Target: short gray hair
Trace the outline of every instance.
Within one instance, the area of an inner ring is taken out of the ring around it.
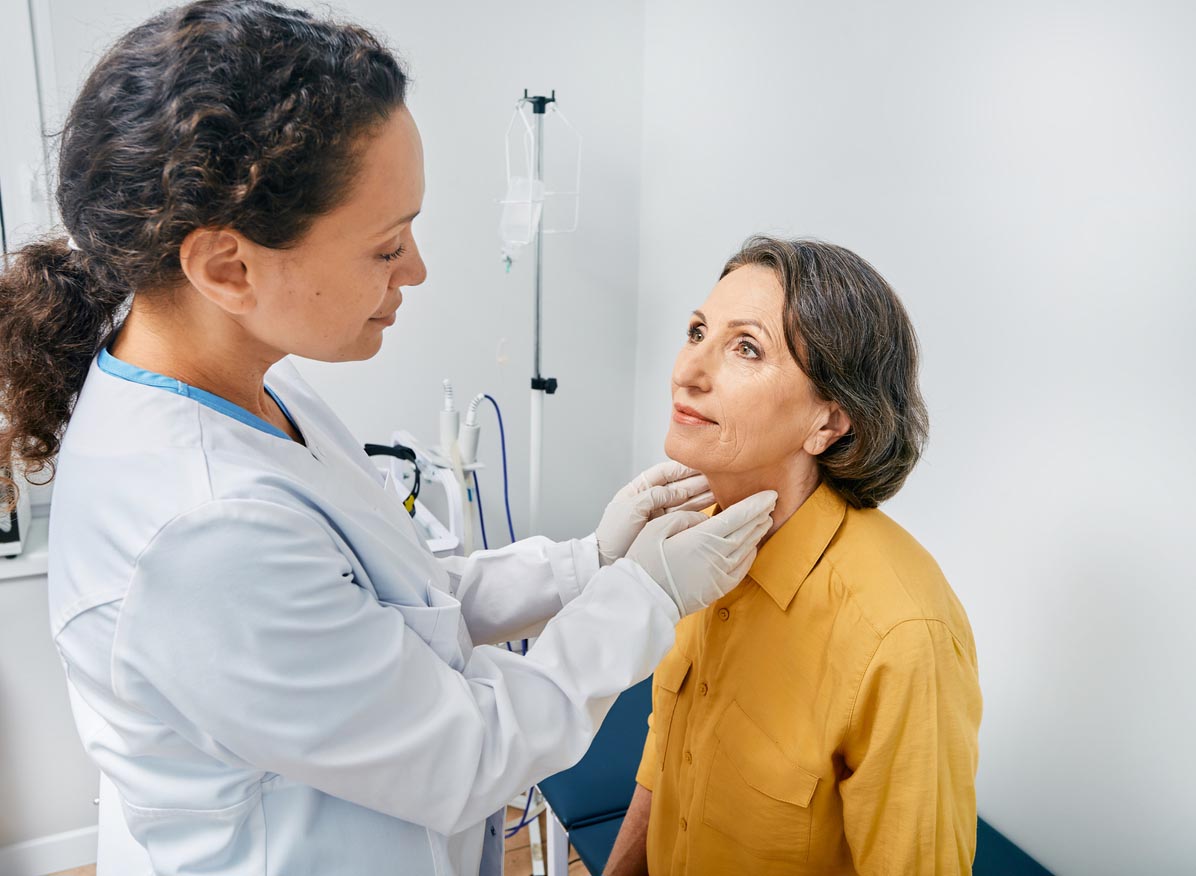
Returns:
[[[928,415],[918,384],[918,342],[908,315],[893,289],[869,263],[845,248],[809,239],[787,240],[764,236],[751,237],[726,264],[721,276],[746,265],[759,265],[773,270],[784,292],[783,322],[788,349],[823,399],[837,403],[852,421],[850,430],[817,458],[824,479],[855,507],[872,507],[896,494],[920,458],[928,436]]]

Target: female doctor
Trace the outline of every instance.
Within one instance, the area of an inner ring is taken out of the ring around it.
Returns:
[[[57,483],[51,515],[50,619],[82,741],[113,789],[101,826],[100,874],[476,874],[483,868],[485,821],[518,790],[579,760],[617,693],[646,677],[671,646],[677,619],[728,593],[747,572],[776,496],[761,493],[711,519],[686,508],[704,499],[705,481],[674,464],[654,468],[615,496],[592,538],[557,544],[540,537],[445,564],[433,558],[355,440],[285,358],[292,354],[330,362],[373,357],[408,287],[426,277],[411,227],[424,195],[420,139],[404,101],[405,77],[395,60],[368,32],[258,0],[203,0],[159,15],[122,38],[91,73],[71,111],[62,136],[57,199],[69,237],[24,247],[0,279],[0,450],[35,470],[57,456]],[[527,657],[480,644],[538,635]],[[114,850],[131,833],[136,854]]]

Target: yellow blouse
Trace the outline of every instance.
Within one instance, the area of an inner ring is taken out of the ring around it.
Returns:
[[[763,546],[745,582],[717,603],[679,623],[675,646],[656,670],[649,730],[636,781],[653,792],[647,848],[651,876],[767,874],[969,874],[976,841],[975,778],[981,705],[974,640],[965,612],[932,557],[884,512],[850,508],[834,490],[823,484]]]

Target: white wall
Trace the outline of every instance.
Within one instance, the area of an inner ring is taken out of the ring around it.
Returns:
[[[92,802],[98,791],[98,772],[85,755],[69,712],[68,697],[59,658],[50,637],[44,575],[0,580],[0,873],[6,873],[4,846],[76,829],[95,823],[96,810]]]
[[[645,38],[644,149],[635,459],[642,464],[659,454],[668,417],[668,377],[690,310],[703,300],[727,255],[754,230],[811,235],[851,247],[873,262],[904,297],[922,339],[933,437],[927,458],[888,510],[936,554],[968,610],[976,633],[985,701],[978,793],[981,814],[1059,874],[1168,873],[1191,868],[1196,852],[1193,815],[1196,639],[1189,630],[1196,603],[1190,549],[1196,467],[1189,451],[1196,413],[1190,386],[1196,274],[1196,123],[1191,111],[1196,11],[1190,4],[946,3],[654,2],[649,4]]]

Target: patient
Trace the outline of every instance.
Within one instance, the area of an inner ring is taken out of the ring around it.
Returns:
[[[931,555],[876,505],[897,493],[919,457],[928,428],[917,380],[917,343],[909,318],[887,282],[865,261],[840,246],[756,237],[728,262],[719,283],[692,318],[672,376],[673,415],[666,443],[668,456],[706,473],[719,509],[766,488],[780,493],[772,527],[744,584],[677,627],[676,643],[654,675],[653,710],[633,800],[608,865],[607,874],[953,874],[970,872],[976,838],[975,777],[981,704],[974,641],[966,614]]]

